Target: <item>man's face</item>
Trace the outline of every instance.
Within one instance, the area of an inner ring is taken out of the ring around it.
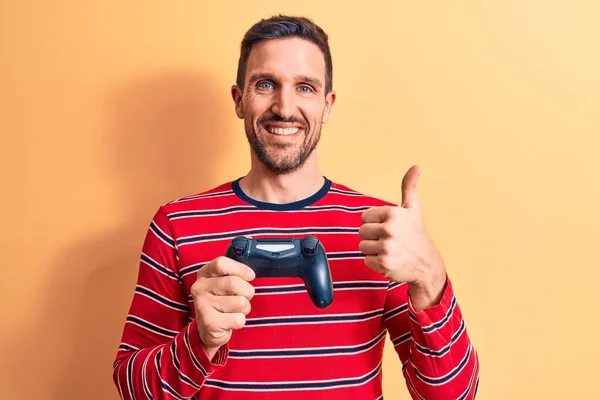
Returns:
[[[325,62],[323,54],[317,46],[310,42],[299,38],[286,38],[259,42],[252,49],[247,62],[244,91],[241,95],[238,87],[233,87],[232,92],[236,105],[236,112],[239,117],[244,119],[245,131],[252,149],[259,160],[273,172],[279,175],[289,173],[300,167],[312,152],[320,139],[321,125],[329,119],[330,111],[335,99],[335,92],[325,93]]]

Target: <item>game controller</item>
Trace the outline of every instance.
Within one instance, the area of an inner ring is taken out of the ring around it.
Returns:
[[[314,305],[320,308],[328,307],[333,302],[333,287],[330,269],[324,248],[315,236],[307,236],[301,239],[295,238],[275,238],[253,239],[241,236],[233,238],[227,250],[226,256],[248,266],[256,273],[256,277],[298,277],[303,279],[308,293]]]

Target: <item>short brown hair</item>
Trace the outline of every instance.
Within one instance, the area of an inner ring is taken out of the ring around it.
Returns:
[[[243,92],[244,88],[244,81],[247,63],[252,47],[257,43],[264,40],[285,38],[286,37],[296,37],[304,39],[313,43],[321,50],[324,56],[326,69],[325,86],[325,94],[329,93],[332,89],[332,61],[331,54],[328,42],[328,35],[316,24],[308,18],[282,15],[280,14],[258,22],[247,31],[241,43],[240,57],[238,64],[236,84]]]

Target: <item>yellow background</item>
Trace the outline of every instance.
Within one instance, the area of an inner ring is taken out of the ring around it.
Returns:
[[[60,1],[3,1],[0,10],[0,111],[2,195],[0,382],[2,399],[117,399],[110,370],[132,294],[142,241],[152,214],[162,202],[207,189],[244,174],[249,166],[249,152],[241,121],[236,118],[228,92],[235,78],[240,39],[257,19],[281,12],[312,16],[329,33],[334,62],[334,86],[339,96],[318,151],[326,176],[361,191],[399,203],[402,174],[415,162],[424,166],[419,192],[428,227],[444,256],[481,363],[480,399],[547,399],[600,398],[599,374],[600,190],[597,176],[600,171],[600,8],[597,1],[354,2],[280,1]],[[408,399],[396,357],[388,343],[384,364],[385,399]]]

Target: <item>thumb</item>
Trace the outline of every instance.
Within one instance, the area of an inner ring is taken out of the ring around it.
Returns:
[[[402,203],[401,207],[406,208],[419,208],[419,204],[417,192],[417,183],[422,171],[420,165],[413,165],[407,172],[404,176],[402,183]]]

